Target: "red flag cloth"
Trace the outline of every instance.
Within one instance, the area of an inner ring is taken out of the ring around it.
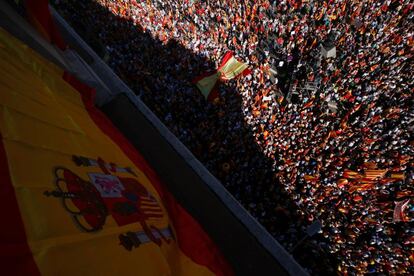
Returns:
[[[342,179],[344,178],[340,179],[339,179],[337,183],[338,187],[338,188],[342,188],[346,186],[349,182],[347,179]]]
[[[32,24],[47,40],[55,45],[62,50],[66,49],[67,46],[54,22],[49,9],[49,5],[48,0],[25,0],[24,4],[28,18]]]

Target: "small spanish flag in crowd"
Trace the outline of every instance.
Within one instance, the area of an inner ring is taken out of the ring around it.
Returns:
[[[231,51],[230,51],[225,54],[219,67],[216,71],[207,73],[200,76],[194,79],[193,82],[207,99],[211,101],[215,99],[218,95],[217,88],[218,80],[224,81],[233,79],[242,74],[247,75],[251,73],[251,72],[248,68],[247,64],[241,62],[236,59]]]
[[[2,221],[0,229],[0,250],[2,275],[211,275],[232,275],[232,270],[210,237],[164,187],[155,173],[135,148],[123,137],[103,114],[93,106],[93,90],[75,79],[0,28],[0,210]]]

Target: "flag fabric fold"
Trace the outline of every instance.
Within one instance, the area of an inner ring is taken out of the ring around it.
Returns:
[[[228,51],[224,56],[222,60],[220,65],[216,71],[204,74],[194,79],[193,82],[198,88],[207,100],[211,101],[218,97],[217,85],[219,81],[225,81],[233,79],[241,75],[247,75],[251,73],[251,72],[246,64],[237,60],[231,51]]]
[[[218,69],[220,80],[230,80],[242,74],[246,75],[250,73],[250,71],[248,68],[247,64],[243,63],[239,61],[234,57],[232,52],[228,51],[223,58],[221,63]]]
[[[197,87],[205,98],[210,101],[214,100],[214,98],[216,98],[218,93],[217,88],[217,82],[219,79],[219,74],[218,72],[214,72],[212,73],[207,73],[202,75],[198,77],[193,80],[193,83],[195,83]]]

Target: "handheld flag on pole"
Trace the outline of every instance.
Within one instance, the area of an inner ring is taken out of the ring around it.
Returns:
[[[251,73],[246,64],[237,60],[233,55],[232,51],[228,51],[224,56],[220,65],[216,71],[204,74],[194,79],[193,82],[198,88],[205,97],[210,101],[214,100],[218,96],[217,87],[217,81],[220,80],[224,81],[233,79],[242,74],[246,76]]]
[[[234,57],[232,52],[227,52],[223,58],[221,64],[218,69],[219,75],[221,80],[230,80],[236,77],[241,74],[246,75],[250,74],[251,73],[249,69],[248,68],[247,64],[240,62]]]

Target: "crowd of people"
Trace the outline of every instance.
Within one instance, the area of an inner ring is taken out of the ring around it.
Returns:
[[[318,219],[322,224],[322,230],[292,252],[300,263],[313,274],[337,273],[345,275],[380,274],[414,274],[414,141],[414,86],[413,82],[414,28],[414,3],[409,0],[365,1],[335,0],[239,0],[180,0],[132,0],[60,1],[55,2],[57,8],[75,28],[94,35],[104,46],[109,56],[108,64],[117,72],[170,129],[274,237],[290,251],[304,235],[307,227]],[[212,102],[207,101],[192,83],[193,79],[203,73],[216,68],[226,51],[232,51],[238,59],[248,64],[252,74],[218,85],[220,97]],[[321,46],[336,48],[336,56],[328,57],[321,55]],[[299,92],[299,98],[292,103],[287,95],[294,86]],[[315,88],[306,90],[300,88],[310,83]]]

